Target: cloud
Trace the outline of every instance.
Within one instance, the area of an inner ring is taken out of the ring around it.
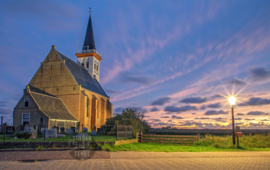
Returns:
[[[164,98],[160,98],[156,100],[151,103],[152,107],[154,105],[160,105],[160,106],[164,105],[164,104],[169,102],[171,99],[172,98],[166,97],[162,97]]]
[[[12,113],[12,109],[4,108],[0,108],[0,115],[10,115],[8,114],[12,115],[13,111]]]
[[[206,97],[193,97],[189,98],[186,98],[181,100],[180,102],[187,103],[203,103],[207,101]]]
[[[184,119],[181,117],[179,117],[175,115],[172,115],[172,119]]]
[[[203,117],[199,118],[197,117],[194,119],[203,119],[201,120],[206,119],[211,119],[208,117]]]
[[[251,97],[253,98],[250,98],[248,102],[240,103],[239,106],[243,106],[254,105],[266,105],[270,104],[270,99],[265,99],[257,97],[258,98],[255,97]]]
[[[223,96],[219,94],[217,94],[210,97],[212,99],[223,98]]]
[[[196,115],[196,113],[192,113],[192,115]]]
[[[146,109],[142,107],[135,107],[135,109],[139,112],[143,113],[147,113],[147,109]]]
[[[224,112],[223,110],[215,111],[217,110],[210,110],[206,112],[205,111],[204,115],[215,115],[224,114],[228,114],[228,112]]]
[[[252,112],[248,112],[247,115],[265,115],[266,113],[265,112],[255,111],[250,111]]]
[[[115,109],[114,108],[114,112],[122,112],[124,109],[125,108],[119,107]]]
[[[163,116],[160,118],[169,118],[169,116]]]
[[[195,106],[185,105],[187,106],[177,107],[173,106],[169,106],[165,107],[165,111],[172,112],[181,112],[193,110],[197,110],[197,107]],[[171,113],[166,113],[169,114]]]
[[[153,112],[161,110],[157,108],[158,107],[154,107],[149,111]]]
[[[243,86],[247,84],[243,81],[237,78],[233,78],[233,79],[227,81],[227,85],[228,84],[236,85]]]
[[[7,105],[7,101],[3,100],[1,101],[0,102],[0,107],[6,107]]]
[[[242,120],[242,118],[234,118],[234,120]]]
[[[218,118],[212,118],[212,119],[217,121],[218,122],[227,122],[227,119],[225,118],[220,117]]]
[[[148,121],[155,122],[160,122],[162,120],[158,119],[148,119]]]
[[[143,75],[139,75],[135,74],[137,75],[126,75],[122,76],[121,82],[122,81],[124,83],[136,83],[146,85],[150,85],[153,81],[154,80],[150,77],[142,76]]]
[[[105,91],[110,94],[117,94],[121,93],[121,92],[111,89],[106,89]]]
[[[221,103],[219,102],[214,104],[210,104],[206,107],[213,108],[220,108],[221,107]]]
[[[237,113],[237,115],[242,116],[246,114],[243,113]]]
[[[269,72],[266,68],[260,67],[255,67],[257,68],[252,68],[250,71],[251,76],[252,76],[255,81],[259,81],[263,80],[268,79],[270,78],[270,70]]]
[[[200,108],[201,110],[205,110],[207,107],[204,105],[203,104]]]
[[[255,118],[245,118],[247,119],[243,119],[246,120],[255,120]]]

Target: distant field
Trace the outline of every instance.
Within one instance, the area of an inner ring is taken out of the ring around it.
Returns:
[[[108,145],[106,144],[102,146],[103,151],[104,150],[111,151],[141,151],[164,152],[195,152],[218,151],[270,151],[270,134],[266,135],[244,135],[244,136],[240,138],[240,146],[238,149],[237,147],[232,145],[232,137],[230,136],[226,136],[220,137],[222,136],[205,135],[205,137],[196,142],[191,146],[185,146],[174,144],[147,143],[138,143],[118,145],[117,146],[113,145]]]

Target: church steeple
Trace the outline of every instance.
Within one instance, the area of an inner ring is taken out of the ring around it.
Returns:
[[[83,49],[81,50],[89,50],[94,49],[96,50],[94,38],[93,29],[91,16],[91,12],[90,14],[88,22],[88,24],[85,37]]]
[[[84,47],[83,45],[82,51],[76,51],[77,61],[80,65],[86,69],[92,77],[93,78],[99,81],[100,73],[100,61],[102,60],[102,56],[96,50],[94,38],[92,22],[91,17],[91,12],[89,18],[84,43]]]

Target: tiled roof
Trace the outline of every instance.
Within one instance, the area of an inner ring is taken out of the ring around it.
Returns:
[[[30,93],[36,103],[39,107],[41,111],[45,113],[51,119],[67,120],[74,121],[78,121],[69,111],[61,99],[62,98],[53,97],[51,96],[30,91]]]
[[[80,85],[84,88],[99,94],[105,97],[109,97],[107,95],[97,80],[92,78],[91,76],[86,69],[79,64],[74,61],[66,56],[60,52],[56,50],[56,51],[62,60],[65,60],[65,64],[79,85]]]

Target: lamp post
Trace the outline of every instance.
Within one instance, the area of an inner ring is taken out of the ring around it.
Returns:
[[[236,100],[236,98],[235,97],[231,97],[230,96],[229,101],[231,107],[232,117],[232,122],[233,136],[232,134],[233,140],[233,145],[235,145],[236,144],[235,139],[235,132],[234,117],[234,108]]]

